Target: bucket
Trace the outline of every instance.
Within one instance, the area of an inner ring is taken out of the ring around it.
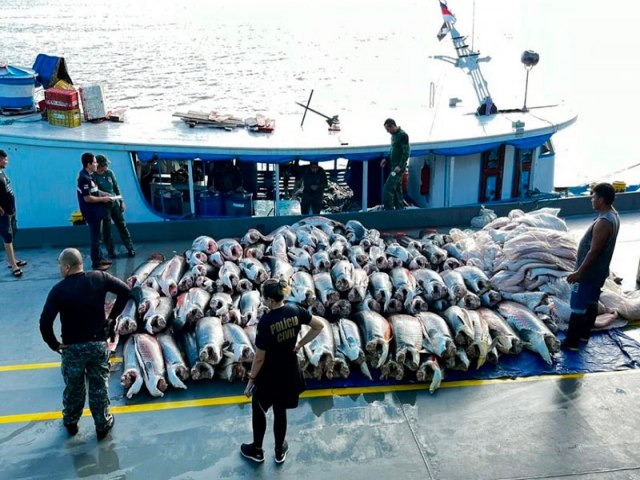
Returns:
[[[155,191],[153,202],[153,206],[155,210],[164,215],[181,216],[183,215],[182,206],[182,195],[180,191],[173,189],[160,189]]]
[[[225,194],[224,199],[224,210],[226,216],[252,216],[253,210],[252,193],[244,193],[234,192]]]
[[[5,109],[29,109],[33,108],[34,103],[35,83],[36,75],[34,71],[30,69],[7,65],[5,66],[0,66],[0,108]]]
[[[223,209],[224,203],[222,194],[218,192],[211,192],[207,190],[197,192],[196,201],[196,215],[203,217],[218,217],[223,215]]]

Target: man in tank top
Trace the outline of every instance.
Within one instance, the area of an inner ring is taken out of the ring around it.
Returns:
[[[562,345],[562,349],[573,350],[578,350],[581,341],[588,342],[591,330],[594,325],[597,314],[598,302],[603,284],[609,275],[609,267],[613,254],[619,229],[620,221],[618,213],[613,206],[615,198],[615,189],[610,183],[598,183],[592,190],[591,202],[598,215],[581,240],[579,245],[576,263],[576,270],[567,277],[567,281],[573,285],[570,304],[572,313],[566,338]]]

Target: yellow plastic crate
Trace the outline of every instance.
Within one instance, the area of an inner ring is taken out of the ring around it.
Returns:
[[[626,191],[627,186],[626,182],[622,181],[615,181],[611,183],[617,193],[621,193]]]
[[[79,109],[65,111],[59,110],[53,110],[47,109],[47,115],[48,121],[50,125],[67,127],[68,128],[72,128],[80,126],[81,122],[81,114]]]

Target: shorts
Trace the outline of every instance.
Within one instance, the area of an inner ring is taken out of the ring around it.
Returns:
[[[591,303],[597,303],[600,297],[602,285],[589,282],[584,282],[580,283],[573,283],[571,291],[570,303],[571,311],[574,313],[582,314],[586,312],[587,306]]]
[[[13,243],[14,238],[17,231],[17,225],[15,212],[14,214],[8,214],[4,213],[6,214],[0,216],[0,236],[4,241],[5,244],[9,244]]]

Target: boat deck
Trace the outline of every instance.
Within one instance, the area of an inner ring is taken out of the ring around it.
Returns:
[[[59,419],[63,385],[57,356],[41,341],[37,321],[48,290],[59,280],[56,261],[58,249],[21,250],[19,254],[30,262],[22,279],[14,279],[5,267],[0,273],[2,296],[0,323],[5,340],[0,351],[0,479],[182,479],[249,478],[368,479],[375,478],[431,479],[529,479],[574,477],[584,479],[640,479],[639,442],[640,417],[633,413],[640,402],[640,369],[594,374],[578,374],[481,381],[445,382],[433,396],[420,385],[307,391],[298,409],[289,412],[288,441],[291,449],[285,465],[276,466],[273,461],[273,438],[270,424],[265,438],[266,462],[260,466],[241,458],[238,445],[251,440],[251,411],[242,394],[243,386],[222,381],[192,384],[186,392],[169,391],[163,399],[154,399],[143,393],[127,401],[119,384],[120,364],[116,362],[110,390],[116,424],[112,435],[97,443],[91,417],[82,417],[79,435],[69,438]],[[622,214],[622,227],[612,266],[628,290],[634,288],[640,241],[640,212]],[[138,259],[118,258],[111,272],[123,278],[146,256],[156,250],[166,254],[186,248],[191,242],[137,244]],[[568,219],[571,230],[580,236],[592,216]]]

